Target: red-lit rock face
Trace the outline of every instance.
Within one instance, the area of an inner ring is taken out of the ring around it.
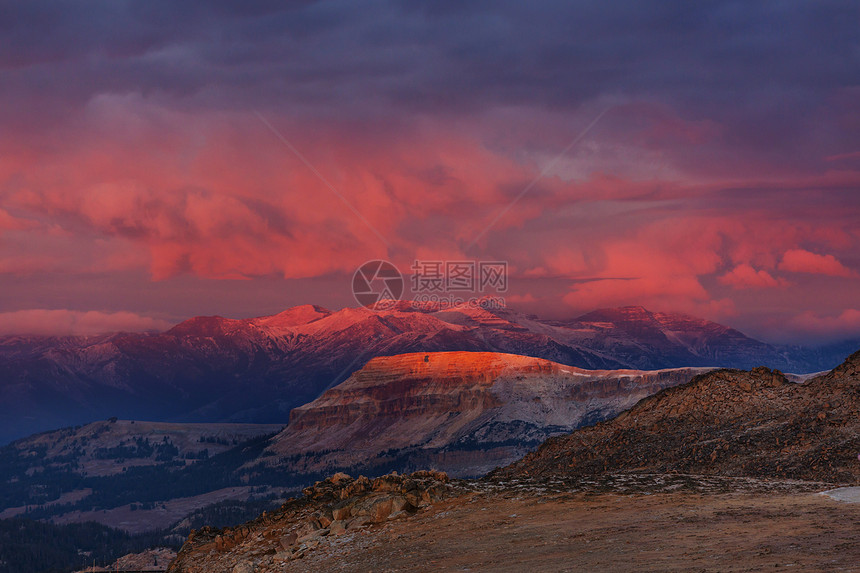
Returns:
[[[449,352],[445,353],[417,353],[374,358],[362,369],[342,384],[330,390],[309,405],[294,409],[291,414],[290,426],[297,431],[307,428],[323,428],[339,424],[346,425],[365,415],[384,416],[413,416],[473,412],[500,406],[502,402],[488,390],[505,371],[523,376],[527,374],[549,374],[557,364],[539,359],[493,353]]]
[[[513,457],[551,436],[618,413],[638,400],[661,389],[688,381],[698,370],[684,369],[649,372],[629,371],[587,371],[532,357],[486,352],[416,353],[374,358],[358,372],[311,403],[293,410],[288,428],[277,437],[271,451],[282,457],[327,452],[311,462],[312,454],[299,462],[303,471],[337,467],[346,468],[388,450],[419,449],[425,452],[445,448],[446,469],[457,473],[465,467],[480,464],[486,459],[497,461]]]

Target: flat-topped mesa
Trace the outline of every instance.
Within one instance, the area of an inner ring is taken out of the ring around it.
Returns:
[[[387,380],[409,380],[412,384],[431,383],[443,383],[450,386],[456,386],[467,382],[472,384],[489,385],[505,371],[515,371],[522,373],[549,374],[563,369],[569,371],[582,371],[574,367],[565,366],[543,359],[504,353],[455,351],[451,352],[414,353],[374,358],[338,389],[356,388],[386,385]]]
[[[525,356],[488,352],[455,352],[410,353],[393,356],[378,357],[369,361],[362,370],[356,372],[349,387],[355,388],[369,385],[380,386],[387,379],[412,380],[416,382],[444,381],[447,385],[457,385],[467,382],[475,384],[490,385],[503,371],[514,369],[520,372],[539,373],[550,373],[559,369],[560,365],[547,360]]]
[[[538,358],[509,354],[485,352],[437,352],[433,353],[416,353],[374,358],[347,380],[310,403],[292,410],[289,427],[293,432],[311,428],[317,430],[335,425],[347,425],[364,416],[401,418],[428,415],[450,416],[459,413],[478,414],[486,410],[504,406],[504,391],[514,381],[532,388],[530,399],[538,400],[554,389],[545,388],[548,380],[565,379],[563,396],[568,400],[581,401],[603,398],[617,398],[635,387],[647,393],[685,381],[697,371],[685,369],[647,372],[629,370],[593,371],[571,367]]]
[[[686,382],[707,369],[678,369],[655,371],[615,370],[584,370],[537,358],[503,353],[454,351],[405,354],[372,359],[362,369],[309,404],[293,409],[288,427],[271,441],[266,459],[271,463],[286,459],[305,472],[333,471],[353,468],[389,464],[392,456],[409,456],[403,468],[429,463],[459,476],[480,475],[495,466],[512,461],[550,436],[610,417],[660,389]]]
[[[297,431],[307,428],[322,428],[338,422],[347,424],[372,410],[377,415],[416,415],[432,413],[453,413],[481,410],[501,406],[499,399],[487,391],[503,373],[515,371],[520,376],[558,373],[563,369],[569,373],[578,369],[536,358],[507,354],[483,352],[437,352],[433,353],[416,353],[374,358],[342,384],[329,390],[312,403],[293,409],[290,416],[290,428]]]

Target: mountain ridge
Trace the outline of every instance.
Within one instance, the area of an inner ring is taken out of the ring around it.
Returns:
[[[677,367],[716,366],[750,367],[761,364],[797,372],[825,370],[838,363],[831,354],[810,352],[796,357],[787,349],[761,343],[727,327],[692,317],[652,312],[640,307],[616,309],[619,317],[607,317],[606,308],[569,321],[547,321],[509,309],[464,305],[440,311],[419,304],[400,302],[389,311],[377,312],[360,307],[332,311],[316,305],[301,305],[270,316],[236,319],[215,316],[193,317],[161,333],[127,333],[82,337],[0,337],[0,443],[47,429],[84,423],[113,416],[164,421],[284,423],[291,409],[315,399],[322,391],[342,381],[373,357],[416,352],[451,351],[488,351],[526,355],[589,369],[629,368],[643,370]],[[631,308],[637,308],[638,320],[630,318]]]
[[[689,383],[666,389],[644,399],[616,418],[548,440],[538,449],[516,462],[493,473],[493,477],[569,477],[619,472],[677,473],[805,480],[838,483],[860,483],[860,421],[860,351],[831,371],[798,384],[790,382],[781,371],[760,367],[747,371],[723,369],[694,377]]]

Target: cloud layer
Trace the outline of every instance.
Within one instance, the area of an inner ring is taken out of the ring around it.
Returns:
[[[11,334],[40,335],[92,335],[119,332],[160,331],[170,327],[169,322],[126,312],[109,313],[93,311],[79,311],[38,309],[0,313],[0,335]]]
[[[683,7],[657,2],[422,3],[418,2],[173,3],[158,2],[94,3],[83,9],[36,1],[8,8],[0,20],[0,243],[0,280],[48,285],[72,276],[89,277],[111,296],[99,311],[181,315],[186,277],[229,282],[237,302],[214,312],[237,313],[250,283],[278,277],[292,281],[347,276],[366,259],[389,258],[406,270],[417,259],[504,259],[510,262],[512,295],[525,309],[558,316],[621,303],[687,311],[737,324],[762,335],[820,336],[810,317],[841,317],[853,307],[860,268],[860,86],[857,81],[857,10],[837,2],[698,3]],[[129,296],[124,307],[122,286],[143,270],[161,285],[161,304]],[[48,293],[40,308],[78,307],[83,301]],[[343,294],[320,290],[318,303],[337,305]],[[31,310],[7,296],[0,311]]]

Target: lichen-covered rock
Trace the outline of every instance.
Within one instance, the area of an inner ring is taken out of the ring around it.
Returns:
[[[302,558],[309,552],[337,537],[364,527],[385,522],[392,516],[400,518],[413,514],[420,508],[445,498],[455,491],[445,472],[420,471],[409,475],[388,474],[371,480],[363,476],[353,478],[340,472],[305,489],[303,498],[289,501],[278,511],[262,515],[253,521],[238,527],[221,529],[206,528],[192,532],[168,571],[175,573],[232,573],[236,571],[251,571],[261,573],[275,570],[284,562]]]

